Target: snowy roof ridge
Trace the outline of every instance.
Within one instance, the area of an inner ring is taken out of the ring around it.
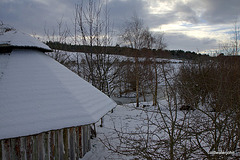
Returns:
[[[45,51],[51,51],[51,50],[48,46],[37,39],[27,34],[17,30],[11,30],[6,32],[5,32],[1,35],[0,36],[0,47],[5,47],[28,48],[36,48]]]
[[[59,63],[42,52],[37,50],[23,49],[14,49],[10,55],[0,54],[0,60],[4,61],[8,58],[8,63],[6,67],[3,66],[3,75],[0,80],[0,139],[12,138],[37,134],[49,131],[95,123],[108,112],[117,105],[113,100],[64,66]]]

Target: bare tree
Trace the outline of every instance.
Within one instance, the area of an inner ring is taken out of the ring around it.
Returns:
[[[93,32],[96,30],[98,31],[99,23],[99,14],[101,11],[101,6],[94,4],[96,3],[92,0],[90,0],[86,6],[84,3],[84,1],[81,1],[81,3],[76,5],[75,10],[75,43],[76,43],[78,35],[77,31],[79,30],[80,34],[80,36],[79,38],[82,44],[91,46],[91,50],[90,53],[85,53],[85,59],[87,63],[89,71],[89,80],[90,78],[92,84],[95,85],[94,67],[93,60],[93,51],[92,51],[94,43],[96,42],[96,38],[94,37],[98,36],[99,32],[97,33]]]
[[[88,53],[84,53],[84,60],[87,66],[85,71],[85,75],[82,77],[89,77],[86,79],[96,87],[105,93],[110,96],[112,92],[113,87],[111,87],[111,83],[115,77],[110,75],[110,72],[114,72],[113,67],[116,58],[107,54],[107,46],[111,44],[112,30],[107,2],[107,0],[105,4],[98,1],[89,0],[88,2],[81,1],[81,4],[76,4],[75,9],[75,16],[74,20],[75,32],[75,43],[86,45],[90,46],[90,49]],[[101,46],[101,50],[97,49],[96,50],[96,46]]]
[[[191,126],[189,126],[189,132],[194,138],[194,144],[197,149],[196,154],[201,157],[210,159],[213,158],[219,159],[220,158],[226,159],[230,157],[237,157],[230,154],[216,155],[212,155],[210,151],[219,152],[236,152],[239,147],[239,126],[239,118],[235,117],[239,114],[238,104],[239,106],[239,98],[237,95],[239,91],[237,75],[239,75],[239,65],[236,61],[240,60],[236,57],[229,57],[225,59],[220,57],[220,58],[211,61],[197,62],[185,65],[180,69],[179,75],[178,92],[184,103],[196,107],[196,113],[191,120]]]
[[[140,80],[140,73],[139,68],[140,70],[139,63],[139,52],[143,47],[151,48],[152,43],[153,39],[150,32],[149,32],[148,28],[144,26],[143,21],[144,20],[140,19],[137,15],[133,15],[130,20],[126,21],[124,28],[121,34],[120,38],[124,44],[128,46],[134,50],[135,60],[135,67],[136,87],[136,105],[138,108],[139,104],[139,94],[140,90],[139,86]]]
[[[238,24],[238,23],[237,19],[234,23],[234,28],[233,32],[234,40],[233,41],[234,55],[238,55],[239,49],[239,44],[240,32]]]
[[[168,159],[172,160],[177,159],[189,159],[193,157],[192,153],[195,151],[194,145],[191,142],[191,138],[188,134],[188,128],[190,117],[189,112],[182,112],[178,110],[179,104],[176,90],[176,86],[172,83],[172,79],[176,76],[175,69],[167,64],[162,64],[161,69],[161,75],[165,82],[167,97],[167,103],[159,103],[157,107],[145,108],[134,108],[142,111],[141,115],[136,117],[132,117],[132,120],[140,122],[139,125],[135,126],[132,130],[127,127],[123,126],[119,128],[115,125],[114,130],[116,134],[116,138],[118,141],[117,145],[112,142],[112,137],[106,137],[101,140],[106,147],[110,150],[117,153],[142,159]],[[116,140],[113,141],[116,143]]]
[[[239,50],[240,42],[239,44],[240,36],[240,31],[239,24],[238,20],[235,20],[235,21],[233,24],[232,30],[230,35],[229,33],[230,38],[229,38],[230,40],[226,42],[220,43],[219,46],[219,51],[214,51],[217,52],[219,54],[224,53],[226,55],[237,55],[239,54]]]
[[[85,53],[75,52],[77,53],[71,53],[71,59],[69,59],[70,54],[64,54],[63,51],[55,50],[54,53],[49,53],[53,58],[62,63],[65,63],[66,66],[72,70],[103,92],[110,96],[116,88],[112,84],[116,76],[117,70],[114,65],[116,58],[107,54],[107,46],[111,44],[112,40],[111,38],[113,33],[110,18],[109,9],[107,5],[108,1],[98,1],[92,0],[86,1],[81,1],[75,5],[73,24],[74,33],[71,33],[67,25],[61,19],[58,23],[57,29],[49,30],[45,28],[45,33],[48,41],[55,42],[59,42],[54,45],[73,42],[75,46],[80,45],[86,46],[90,49]]]
[[[160,74],[162,79],[164,79],[166,95],[166,103],[158,103],[157,107],[147,108],[134,108],[142,111],[141,116],[132,117],[132,121],[142,122],[140,124],[131,129],[125,126],[114,126],[115,136],[114,145],[111,137],[106,137],[101,140],[107,148],[117,153],[142,159],[223,159],[239,159],[240,140],[239,119],[240,114],[239,105],[239,73],[239,57],[232,57],[224,58],[219,58],[197,62],[197,61],[186,63],[180,69],[178,73],[169,63],[163,63],[160,68]],[[189,110],[194,108],[194,112]]]
[[[46,37],[45,39],[46,41],[55,43],[55,45],[57,45],[66,44],[70,35],[70,30],[67,25],[68,24],[64,24],[63,19],[62,17],[58,22],[57,20],[57,27],[52,29],[53,30],[47,29],[49,28],[44,27],[45,37]],[[54,49],[52,53],[46,53],[57,61],[61,63],[66,65],[69,60],[69,55],[65,52],[61,50],[57,49]]]
[[[156,106],[157,104],[158,87],[159,79],[158,77],[159,73],[158,68],[156,54],[153,53],[152,60],[153,58],[153,67],[155,75],[154,74],[155,83],[152,84],[156,87],[154,87],[153,100],[153,105]],[[153,36],[153,44],[152,44],[154,49],[160,50],[164,50],[167,46],[167,45],[164,39],[164,34],[162,33],[158,33],[158,34]]]
[[[143,21],[136,15],[134,15],[130,20],[126,22],[123,32],[122,34],[121,32],[121,40],[127,45],[131,47],[129,48],[135,49],[135,64],[136,90],[136,102],[137,108],[139,105],[139,77],[138,56],[138,50],[140,50],[144,45],[144,39],[143,37],[144,33],[146,30],[143,24]]]
[[[120,38],[123,43],[128,46],[134,50],[135,62],[135,66],[136,88],[136,106],[139,106],[139,94],[141,89],[143,95],[146,89],[145,90],[143,85],[147,83],[140,83],[144,81],[142,78],[152,78],[155,79],[155,91],[151,93],[153,93],[153,105],[157,105],[157,100],[158,78],[157,80],[158,71],[156,63],[156,58],[154,54],[153,55],[151,49],[160,49],[162,50],[166,48],[166,44],[164,38],[164,34],[155,34],[155,35],[151,32],[150,32],[148,28],[144,26],[143,20],[141,19],[136,15],[133,15],[130,20],[126,21],[124,28],[121,34]],[[150,55],[146,58],[145,62],[149,61],[149,56],[153,62],[153,67],[151,67],[155,74],[153,78],[153,76],[147,76],[145,72],[147,68],[151,66],[148,62],[144,64],[147,65],[142,67],[144,63],[140,63],[139,61],[139,57],[140,51],[144,48],[148,49],[145,51],[150,51],[150,53],[144,53]],[[144,79],[147,81],[151,80],[149,79]]]

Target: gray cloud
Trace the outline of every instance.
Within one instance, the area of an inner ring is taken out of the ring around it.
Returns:
[[[203,14],[201,18],[211,24],[221,24],[232,23],[239,15],[240,17],[240,11],[239,9],[240,5],[240,1],[238,0],[210,0],[212,1],[207,0],[203,0],[204,4],[204,6],[206,10]]]
[[[145,6],[144,7],[144,2],[141,0],[133,0],[123,1],[117,0],[113,0],[111,1],[110,1],[108,6],[110,9],[111,15],[112,21],[113,19],[114,27],[118,28],[116,29],[121,29],[126,20],[128,20],[135,14],[136,14],[144,20],[147,16],[147,10]]]
[[[166,2],[175,5],[173,9],[167,13],[163,15],[155,15],[151,17],[152,21],[157,21],[163,24],[166,24],[178,21],[185,21],[194,24],[201,23],[205,23],[210,25],[213,24],[222,24],[231,23],[237,19],[240,15],[240,11],[239,9],[240,5],[240,1],[238,0],[200,0],[202,1],[196,0],[192,0],[187,3],[183,3],[182,1],[170,0],[163,0]]]
[[[123,25],[123,23],[135,13],[144,20],[144,23],[151,28],[155,28],[165,24],[167,24],[184,21],[196,25],[200,23],[205,25],[224,24],[232,23],[240,13],[239,6],[240,8],[240,0],[192,0],[185,3],[179,0],[160,0],[174,7],[173,9],[163,14],[150,14],[147,2],[142,0],[109,0],[108,6],[110,9],[111,18],[113,21],[115,30],[119,30]],[[82,2],[78,0],[43,0],[2,0],[0,3],[0,20],[21,30],[28,33],[35,33],[43,35],[45,26],[51,29],[56,26],[58,21],[63,17],[63,21],[67,23],[70,29],[72,26],[74,8],[74,4]],[[179,33],[173,34],[166,34],[166,38],[168,41],[169,49],[177,49],[196,50],[197,47],[202,49],[209,48],[216,45],[216,40],[205,38],[207,39],[199,39],[187,36]],[[157,3],[160,1],[152,1],[152,3]],[[84,1],[85,3],[89,1]]]
[[[207,50],[214,47],[215,48],[219,45],[215,39],[206,38],[200,39],[192,37],[179,33],[166,33],[165,35],[168,47],[166,48],[171,49],[177,50],[179,49],[187,51],[195,51],[195,52]]]
[[[13,26],[18,29],[28,33],[32,33],[34,32],[39,34],[43,34],[44,28],[46,24],[51,27],[55,25],[60,18],[65,17],[65,19],[69,24],[70,20],[70,19],[73,14],[74,3],[72,0],[72,3],[66,1],[60,0],[62,1],[54,0],[44,3],[39,2],[37,1],[23,0],[21,1],[11,1],[4,3],[1,4],[0,14],[0,18],[3,22]]]
[[[198,15],[197,17],[196,11],[193,10],[195,9],[190,6],[182,3],[176,3],[176,4],[172,12],[172,13],[176,14],[176,15],[178,18],[178,20],[181,20],[189,22],[195,24],[193,23],[198,23],[199,19],[198,21]]]
[[[200,17],[199,17],[194,9],[196,8],[190,4],[185,4],[181,1],[178,1],[176,2],[172,0],[168,1],[165,1],[169,3],[169,4],[173,3],[173,7],[174,6],[172,10],[164,14],[155,14],[149,15],[151,14],[146,13],[146,21],[149,25],[149,26],[153,28],[158,27],[164,24],[174,23],[180,21],[184,21],[189,23],[196,24],[200,22]]]

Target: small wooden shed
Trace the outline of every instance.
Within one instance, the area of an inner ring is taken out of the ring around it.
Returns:
[[[90,149],[90,124],[95,123],[109,111],[115,107],[116,103],[90,84],[44,53],[51,50],[49,47],[30,36],[15,30],[6,32],[0,36],[0,129],[0,159],[6,160],[13,159],[25,159],[29,160],[40,159],[75,159],[82,158]]]

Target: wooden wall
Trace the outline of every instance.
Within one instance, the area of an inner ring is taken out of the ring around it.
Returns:
[[[65,159],[75,160],[84,156],[86,152],[90,151],[90,130],[89,125],[85,126],[68,128],[41,133],[40,134],[23,137],[7,139],[0,140],[0,159],[5,160],[45,160],[54,160],[52,159],[61,160],[67,160]]]

